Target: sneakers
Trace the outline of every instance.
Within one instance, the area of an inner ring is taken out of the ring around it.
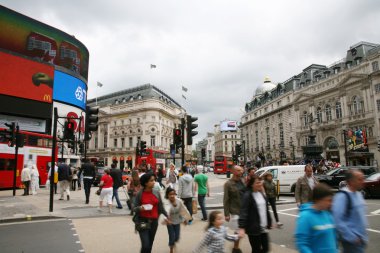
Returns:
[[[189,220],[188,223],[188,225],[192,225],[193,220]]]
[[[282,228],[283,227],[283,223],[279,222],[277,222],[277,226],[278,228]]]
[[[65,200],[62,198],[58,199],[61,200]]]
[[[208,221],[208,219],[201,218],[203,219],[200,220],[204,221]]]
[[[120,206],[115,207],[118,209],[122,209],[124,207]]]

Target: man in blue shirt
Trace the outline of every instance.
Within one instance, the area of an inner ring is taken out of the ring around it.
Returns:
[[[363,173],[358,170],[352,169],[347,172],[346,177],[347,187],[343,188],[341,192],[337,193],[333,200],[332,211],[336,224],[337,229],[343,246],[343,253],[363,253],[368,242],[368,235],[366,229],[368,226],[368,222],[366,216],[367,209],[362,195],[360,191],[363,187],[364,179]]]

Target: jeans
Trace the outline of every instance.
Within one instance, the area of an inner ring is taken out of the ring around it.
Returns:
[[[150,253],[152,252],[152,248],[156,233],[158,226],[158,220],[156,219],[157,220],[152,220],[151,224],[151,228],[149,229],[144,230],[140,231],[139,232],[141,243],[141,249],[140,253]]]
[[[180,237],[180,224],[170,224],[172,225],[167,225],[167,228],[169,236],[169,246],[174,246],[177,241],[178,243],[178,241]]]
[[[249,235],[249,241],[252,249],[252,253],[265,253],[269,252],[269,240],[268,233],[262,233],[259,235]]]
[[[344,241],[342,241],[343,253],[364,253],[365,251],[365,245],[359,245]]]
[[[86,204],[87,203],[89,202],[90,192],[93,181],[93,180],[88,178],[84,178],[83,181],[84,188],[86,200]]]
[[[201,208],[202,213],[204,221],[205,220],[209,219],[207,218],[207,214],[205,204],[205,196],[207,195],[203,194],[198,194],[198,202]]]
[[[113,192],[112,201],[114,197],[116,199],[117,207],[122,207],[121,203],[119,199],[118,192],[118,188],[120,187],[113,187]]]
[[[276,222],[279,222],[279,220],[276,208],[276,199],[275,197],[273,198],[268,198],[268,202],[270,205],[274,214],[274,215]]]
[[[72,179],[71,184],[71,190],[74,191],[76,190],[76,185],[78,180],[76,179]]]
[[[182,199],[184,203],[184,204],[188,210],[189,211],[191,218],[192,216],[192,198],[182,198]]]

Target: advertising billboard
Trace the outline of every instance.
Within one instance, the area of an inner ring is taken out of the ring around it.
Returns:
[[[237,121],[222,121],[220,125],[220,131],[237,131]]]
[[[368,152],[367,137],[367,133],[366,128],[357,127],[355,128],[349,129],[345,131],[346,135],[347,149],[347,151],[356,152]]]
[[[52,97],[54,74],[54,66],[30,60],[0,51],[0,94],[29,99],[46,103],[52,103]]]
[[[54,81],[53,100],[58,101],[79,107],[85,110],[86,105],[87,89],[87,85],[80,79],[60,71],[55,70],[54,75]]]
[[[0,5],[0,24],[2,36],[0,36],[0,48],[12,51],[18,53],[36,60],[46,62],[64,67],[71,71],[80,75],[87,80],[88,76],[88,71],[89,53],[86,47],[78,40],[73,36],[57,29],[21,14]]]
[[[57,102],[54,102],[52,106],[57,108],[59,117],[74,118],[78,118],[83,115],[83,119],[81,122],[78,120],[71,120],[74,124],[74,129],[76,133],[80,130],[81,134],[81,139],[83,139],[84,128],[85,112],[77,107],[72,106],[65,104]],[[57,124],[57,132],[59,138],[61,136],[63,132],[63,128],[65,119],[59,119],[60,124]]]
[[[0,114],[0,127],[3,128],[7,128],[6,124],[4,123],[16,122],[20,129],[21,130],[34,132],[45,133],[46,131],[46,120],[40,119],[29,118],[13,116]]]

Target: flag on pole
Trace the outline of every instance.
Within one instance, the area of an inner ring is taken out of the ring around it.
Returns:
[[[186,87],[182,86],[182,91],[187,92],[188,90]]]
[[[186,98],[183,94],[182,96],[186,101]]]
[[[97,85],[98,87],[102,87],[104,85],[102,83],[98,82],[97,81]]]
[[[156,68],[156,65],[152,64],[150,66],[151,70],[152,68]]]

